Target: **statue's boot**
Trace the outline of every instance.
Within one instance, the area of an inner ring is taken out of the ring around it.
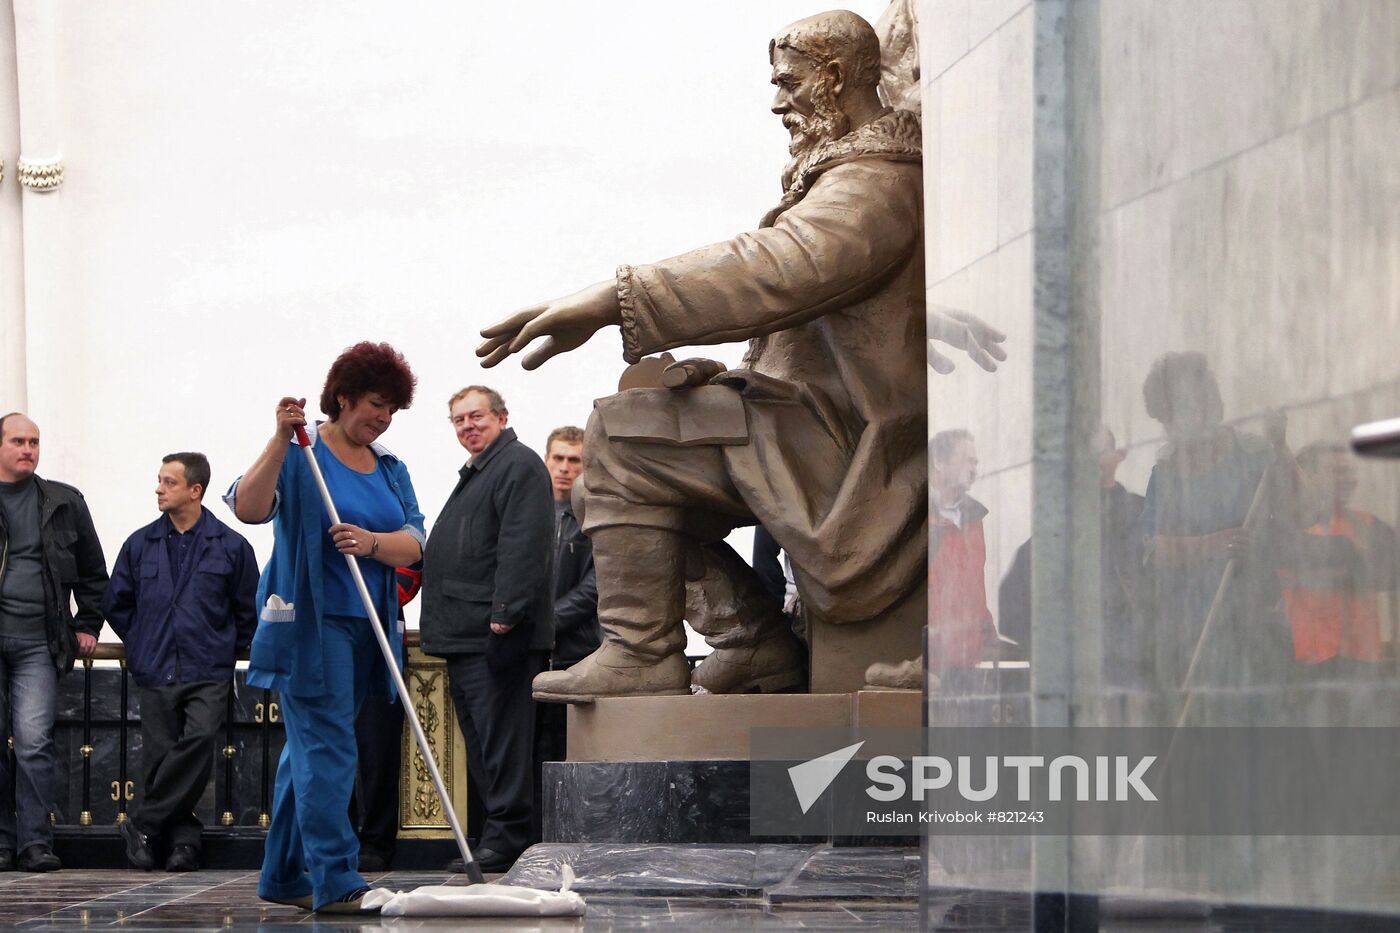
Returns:
[[[690,694],[690,671],[684,655],[686,640],[682,624],[684,587],[681,537],[675,531],[641,526],[617,525],[590,530],[599,592],[598,614],[605,640],[597,650],[566,670],[541,673],[532,682],[536,700],[584,704],[605,697]]]
[[[686,621],[707,640],[714,651],[700,663],[692,675],[692,684],[712,693],[778,692],[805,689],[807,680],[807,650],[795,635],[778,601],[766,592],[750,565],[723,541],[689,547],[686,554]]]
[[[922,690],[924,674],[921,661],[917,658],[895,663],[877,662],[870,664],[865,673],[865,686],[880,689]]]
[[[712,693],[772,693],[805,689],[807,682],[807,668],[806,648],[788,627],[771,628],[761,642],[750,646],[717,649],[700,663],[692,674],[692,684]]]

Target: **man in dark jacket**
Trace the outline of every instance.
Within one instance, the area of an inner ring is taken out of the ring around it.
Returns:
[[[571,494],[575,480],[583,471],[584,431],[576,426],[565,426],[552,431],[547,441],[545,463],[549,472],[554,500],[555,527],[554,548],[555,561],[553,590],[554,608],[554,645],[550,668],[557,670],[567,669],[600,647],[602,637],[597,610],[597,587],[590,540],[582,532],[572,507]]]
[[[424,554],[421,627],[423,651],[447,660],[450,689],[466,744],[470,774],[480,792],[486,815],[475,856],[484,871],[506,871],[529,842],[532,820],[533,677],[545,668],[553,641],[552,556],[550,547],[554,531],[549,476],[540,457],[520,442],[507,426],[508,412],[501,395],[484,386],[469,386],[449,400],[450,417],[460,443],[471,455],[434,526]]]
[[[72,669],[75,653],[88,658],[95,652],[102,621],[100,601],[107,578],[105,559],[85,501],[77,488],[36,476],[40,450],[39,427],[22,413],[12,413],[0,418],[0,870],[51,871],[63,867],[53,852],[50,814],[54,806],[56,755],[53,736],[57,697],[57,676]],[[9,723],[16,768],[12,774],[3,745]],[[76,616],[70,610],[70,601],[76,602]],[[14,792],[15,808],[8,805]]]
[[[167,844],[166,871],[198,870],[202,824],[193,812],[209,780],[232,683],[236,654],[249,646],[257,624],[255,604],[259,568],[249,542],[215,518],[201,503],[210,478],[210,466],[204,454],[185,452],[166,455],[159,470],[156,496],[161,518],[130,535],[120,552],[102,605],[108,620],[126,646],[128,667],[140,691],[144,799],[137,813],[119,826],[131,865],[144,870],[156,868],[159,844]]]
[[[553,430],[547,439],[545,461],[553,490],[555,522],[553,587],[555,644],[551,659],[551,669],[563,670],[577,663],[600,646],[602,637],[597,612],[598,597],[591,542],[582,532],[570,502],[574,481],[583,471],[584,431],[576,426],[565,426]],[[541,767],[543,762],[565,760],[567,751],[566,709],[562,704],[540,703],[536,707],[536,743],[535,838],[540,836],[542,812]]]

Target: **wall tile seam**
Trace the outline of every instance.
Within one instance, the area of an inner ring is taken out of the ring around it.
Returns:
[[[991,29],[976,43],[972,45],[936,74],[923,80],[927,85],[931,85],[946,75],[949,71],[988,41],[994,37],[1013,20],[1027,9],[1033,5],[1034,0],[1025,0],[1027,1],[1004,20]]]
[[[1179,176],[1168,179],[1151,188],[1130,196],[1105,208],[1100,216],[1106,216],[1136,202],[1223,166],[1233,161],[1287,137],[1303,132],[1332,119],[1375,102],[1400,91],[1400,81],[1368,96],[1338,107],[1305,122],[1294,125],[1275,135],[1191,170]]]
[[[926,294],[935,287],[946,283],[951,279],[966,272],[979,263],[994,256],[1002,250],[1010,247],[1016,244],[1021,240],[1034,234],[1036,229],[1032,226],[1014,237],[969,261],[962,266],[935,281],[928,281],[925,288]]]

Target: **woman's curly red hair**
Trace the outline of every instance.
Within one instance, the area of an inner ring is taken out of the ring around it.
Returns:
[[[342,411],[338,396],[343,396],[352,404],[371,392],[381,395],[399,410],[410,408],[417,379],[401,353],[389,344],[363,341],[346,349],[333,363],[327,375],[320,401],[321,410],[334,422]]]

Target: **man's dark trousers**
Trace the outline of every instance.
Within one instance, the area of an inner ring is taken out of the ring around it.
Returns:
[[[534,708],[531,686],[535,675],[546,669],[548,654],[531,650],[524,659],[503,672],[492,669],[484,653],[446,655],[451,695],[468,752],[469,780],[474,782],[483,802],[486,815],[478,846],[512,859],[518,856],[530,843],[533,817],[533,782]]]
[[[358,772],[351,814],[363,854],[377,855],[389,863],[393,862],[399,828],[400,804],[399,787],[405,714],[402,697],[391,701],[387,695],[372,693],[365,698],[356,722],[356,733],[358,752]]]
[[[170,846],[189,845],[199,851],[202,825],[193,812],[208,783],[226,715],[230,681],[207,681],[140,689],[145,799],[134,819],[138,830]]]

